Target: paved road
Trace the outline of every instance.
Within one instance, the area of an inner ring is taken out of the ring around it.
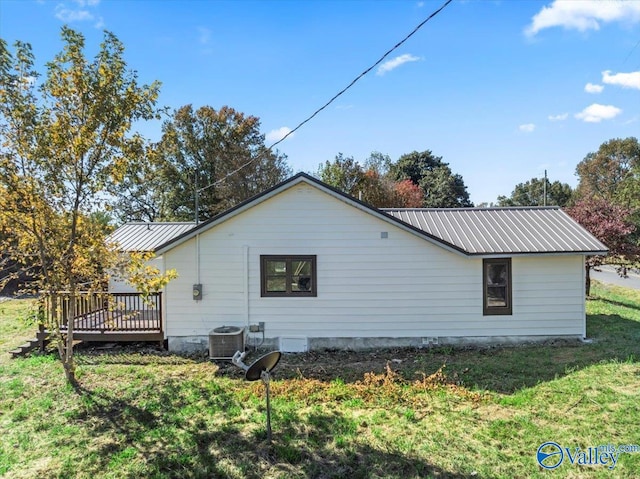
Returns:
[[[591,278],[603,283],[616,285],[634,289],[640,289],[640,273],[628,271],[628,278],[621,278],[616,272],[615,267],[606,265],[599,268],[602,272],[591,271]]]

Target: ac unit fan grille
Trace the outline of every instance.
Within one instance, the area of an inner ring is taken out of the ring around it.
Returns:
[[[244,328],[225,326],[223,327],[214,329],[209,335],[209,355],[210,359],[231,359],[236,352],[237,351],[244,351]]]

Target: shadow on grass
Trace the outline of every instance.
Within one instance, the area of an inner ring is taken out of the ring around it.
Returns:
[[[368,352],[331,351],[284,355],[275,374],[276,379],[306,378],[329,382],[339,379],[346,383],[361,381],[367,372],[383,373],[388,364],[408,381],[419,379],[423,373],[429,376],[445,364],[444,372],[448,381],[468,388],[492,391],[507,394],[568,375],[573,372],[604,361],[635,362],[640,361],[640,322],[626,319],[618,315],[591,315],[588,319],[587,335],[591,343],[558,340],[547,344],[532,344],[506,347],[462,348],[443,347],[430,349],[411,349],[383,350]],[[203,358],[188,358],[160,353],[156,356],[152,355],[119,354],[115,352],[77,357],[80,364],[112,364],[153,365],[210,362]],[[218,371],[216,375],[234,379],[242,378],[242,371],[227,361],[217,361]]]
[[[592,342],[582,343],[577,342],[569,343],[556,342],[543,345],[532,345],[456,351],[450,354],[442,354],[435,351],[421,356],[420,363],[427,370],[437,369],[442,363],[446,364],[446,373],[449,379],[468,387],[510,394],[522,388],[532,387],[540,383],[550,381],[599,363],[611,361],[624,362],[640,362],[640,323],[614,315],[595,315],[589,317],[587,333]],[[404,370],[405,374],[410,374],[411,370]]]
[[[242,405],[233,393],[220,389],[212,390],[192,382],[186,386],[182,380],[164,382],[162,390],[155,391],[157,402],[149,410],[119,396],[118,392],[96,391],[81,386],[78,391],[88,408],[77,419],[89,426],[94,437],[109,438],[113,440],[101,440],[93,451],[92,471],[84,468],[83,473],[112,471],[120,477],[191,478],[259,478],[263,477],[354,478],[386,477],[391,478],[454,478],[477,477],[443,469],[427,462],[424,457],[395,450],[388,443],[382,450],[357,440],[360,427],[367,427],[335,411],[313,411],[303,416],[299,411],[272,409],[273,440],[270,444],[266,441],[264,405],[255,398]],[[63,473],[72,476],[78,472],[73,461]],[[188,412],[197,408],[198,413],[190,416]]]
[[[618,306],[635,310],[640,311],[640,306],[636,303],[632,301],[628,301],[614,300],[602,297],[596,296],[591,297],[590,299],[600,301],[614,306]]]
[[[469,388],[508,394],[565,376],[571,373],[605,361],[632,362],[640,361],[640,323],[617,315],[591,315],[588,319],[587,335],[593,342],[583,343],[577,340],[557,340],[542,344],[532,344],[508,346],[455,348],[449,347],[379,351],[374,353],[332,352],[324,357],[310,353],[300,356],[284,357],[276,374],[279,379],[305,378],[329,381],[339,378],[347,384],[362,380],[363,374],[370,371],[381,374],[388,364],[408,381],[419,379],[423,373],[429,376],[445,364],[444,373],[449,382]]]

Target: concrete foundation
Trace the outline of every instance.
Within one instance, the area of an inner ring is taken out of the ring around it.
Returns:
[[[176,337],[169,336],[167,339],[169,351],[189,353],[206,351],[209,347],[208,336],[198,336]]]
[[[410,347],[415,348],[428,348],[442,346],[467,347],[472,346],[482,347],[502,345],[515,345],[540,343],[557,341],[566,342],[578,342],[583,341],[583,337],[579,335],[551,336],[485,336],[463,337],[414,337],[394,338],[352,337],[330,338],[307,338],[307,344],[308,350],[314,350],[337,349],[358,351],[363,350]],[[188,336],[186,337],[168,337],[168,347],[170,351],[179,352],[193,352],[206,351],[208,347],[208,336]],[[246,344],[250,348],[254,346],[264,349],[281,349],[281,344],[280,338],[265,338],[263,343],[261,339],[249,337]],[[293,352],[282,349],[283,352]]]

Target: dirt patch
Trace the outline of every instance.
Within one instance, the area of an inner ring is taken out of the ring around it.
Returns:
[[[303,378],[330,381],[338,378],[346,382],[361,381],[366,373],[383,373],[389,365],[394,371],[406,376],[412,376],[418,361],[416,357],[425,352],[417,349],[407,348],[405,349],[389,349],[373,351],[354,351],[334,350],[312,351],[304,353],[288,353],[283,355],[273,375],[277,379]],[[221,375],[242,376],[243,372],[229,361],[217,361]],[[265,352],[258,351],[249,353],[245,360],[245,364],[250,364]]]
[[[363,379],[366,372],[381,373],[385,371],[388,365],[395,371],[409,379],[416,379],[415,371],[424,356],[428,355],[433,359],[434,353],[424,349],[410,348],[398,348],[370,351],[355,351],[333,350],[312,351],[304,353],[287,353],[283,355],[274,373],[274,379],[306,378],[327,381],[339,378],[347,383]],[[145,363],[153,362],[164,363],[173,361],[184,362],[214,362],[219,368],[218,375],[242,378],[245,371],[232,364],[230,360],[210,360],[206,351],[184,354],[168,352],[156,343],[96,343],[84,342],[76,347],[80,363],[91,363],[95,360],[110,362],[109,358],[129,357],[131,355],[140,355],[146,357]],[[244,362],[250,364],[268,351],[249,351]],[[438,366],[432,371],[423,371],[428,374],[435,372],[442,363],[441,359],[437,360]]]

